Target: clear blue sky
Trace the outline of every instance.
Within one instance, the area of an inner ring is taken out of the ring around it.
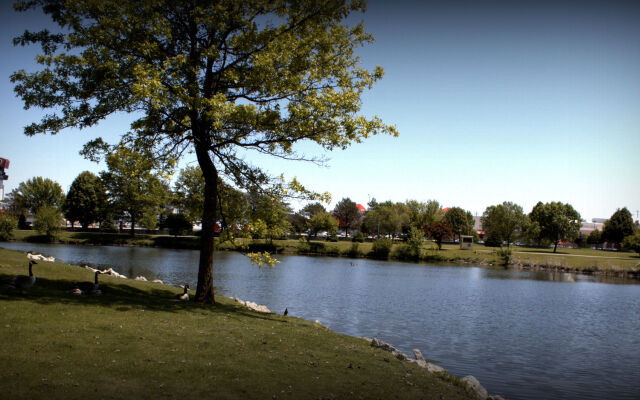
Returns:
[[[360,51],[364,66],[382,65],[387,74],[363,99],[363,114],[380,116],[387,123],[396,125],[401,135],[397,138],[378,136],[347,150],[329,153],[329,167],[255,157],[273,173],[296,177],[311,189],[332,192],[334,203],[345,196],[365,205],[370,197],[393,201],[437,199],[444,206],[459,206],[479,215],[490,205],[512,200],[529,212],[536,202],[560,201],[571,203],[585,219],[610,216],[617,208],[627,206],[635,217],[640,205],[640,34],[640,3],[632,1],[503,1],[386,2],[370,0],[367,13],[353,16],[353,21],[362,19],[377,41]],[[15,98],[9,75],[18,68],[33,70],[36,48],[13,47],[10,40],[27,27],[36,28],[44,22],[38,16],[14,13],[7,2],[1,2],[2,58],[0,88],[0,156],[12,160],[5,188],[7,193],[23,181],[37,175],[56,179],[66,190],[81,170],[99,171],[104,167],[84,160],[78,153],[83,143],[100,135],[115,142],[132,119],[123,114],[86,131],[68,130],[56,136],[25,137],[22,127],[43,115],[41,110],[23,110],[21,102]],[[318,154],[319,149],[310,145],[300,147],[307,154]]]

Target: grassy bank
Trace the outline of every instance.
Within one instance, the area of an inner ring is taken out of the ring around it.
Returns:
[[[229,299],[218,296],[219,304],[212,307],[189,302],[178,302],[171,298],[181,290],[163,285],[101,276],[103,296],[76,296],[66,293],[73,281],[92,280],[92,273],[81,268],[60,263],[41,262],[33,267],[37,283],[25,294],[0,285],[0,384],[3,399],[65,399],[176,398],[265,399],[288,398],[388,398],[463,399],[471,398],[456,378],[431,374],[413,364],[401,362],[382,350],[372,348],[366,340],[338,334],[311,322],[293,317],[253,312]],[[24,253],[0,249],[0,278],[26,272],[27,260]]]
[[[626,252],[616,252],[588,249],[577,249],[561,248],[555,253],[549,248],[512,247],[512,258],[510,263],[513,268],[551,270],[617,276],[638,277],[640,273],[640,258],[636,253]],[[316,240],[308,242],[304,240],[275,240],[271,243],[239,239],[235,243],[245,246],[240,249],[230,242],[218,243],[217,247],[221,250],[266,251],[282,254],[294,254],[357,257],[372,257],[372,242],[356,243],[348,241],[331,242]],[[69,244],[148,246],[156,247],[186,249],[199,249],[199,237],[191,236],[174,237],[165,235],[138,235],[132,238],[128,233],[118,234],[87,232],[65,232],[60,233],[58,242]],[[503,261],[496,252],[496,248],[473,244],[473,250],[461,250],[458,245],[445,244],[440,251],[432,242],[425,242],[420,260],[416,260],[406,257],[403,251],[403,244],[400,242],[393,245],[388,258],[428,262],[448,262],[487,265],[501,265]],[[45,238],[30,230],[19,230],[14,232],[15,240],[34,242],[44,242]]]

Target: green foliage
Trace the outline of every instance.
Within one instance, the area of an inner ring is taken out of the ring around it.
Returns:
[[[554,252],[556,252],[557,246],[560,241],[572,241],[578,236],[581,224],[581,215],[569,204],[564,204],[560,202],[554,202],[546,203],[538,202],[533,208],[529,216],[530,221],[536,225],[537,240],[542,240],[546,239],[554,243]],[[529,235],[535,234],[531,229]]]
[[[636,234],[632,235],[626,236],[622,243],[623,248],[628,250],[635,251],[635,252],[640,254],[640,234]]]
[[[32,214],[41,208],[45,206],[59,208],[63,205],[65,198],[62,188],[58,183],[48,178],[35,177],[23,182],[21,182],[15,192],[15,202],[22,208],[28,209]]]
[[[505,247],[499,247],[501,248],[496,251],[496,253],[501,259],[503,263],[503,265],[508,266],[511,260],[513,255],[512,251],[509,247],[503,248]]]
[[[121,213],[127,213],[131,220],[131,234],[134,235],[136,223],[146,216],[148,225],[155,217],[157,222],[157,216],[167,197],[167,191],[160,178],[159,174],[154,171],[157,165],[148,154],[143,154],[125,147],[120,147],[113,153],[106,156],[107,170],[101,173],[101,178],[107,191],[109,199],[112,203],[114,210]]]
[[[355,203],[349,198],[344,198],[336,204],[333,214],[337,219],[339,223],[339,227],[345,230],[347,237],[350,228],[355,229],[360,225],[361,216],[360,212]]]
[[[0,212],[0,240],[6,241],[12,238],[13,229],[17,228],[17,219],[14,217]]]
[[[389,238],[381,238],[374,241],[372,247],[372,253],[375,258],[387,259],[391,251],[393,244],[393,240]]]
[[[249,197],[250,216],[252,223],[252,229],[262,238],[267,238],[271,240],[283,237],[290,229],[290,225],[287,219],[287,215],[289,214],[289,210],[287,206],[277,194],[271,193],[266,193],[250,192]]]
[[[21,12],[41,8],[59,27],[34,33],[27,31],[14,42],[21,44],[41,43],[43,54],[37,58],[42,68],[34,72],[18,71],[11,75],[15,93],[24,103],[25,108],[41,108],[49,111],[42,119],[25,127],[25,134],[57,133],[69,127],[87,128],[118,112],[135,112],[136,119],[119,144],[149,152],[155,159],[171,164],[184,153],[195,153],[205,179],[202,252],[199,267],[205,282],[198,282],[198,300],[213,302],[212,243],[216,221],[217,184],[219,177],[243,189],[270,186],[282,196],[299,195],[308,199],[327,199],[329,195],[310,192],[294,179],[288,183],[249,163],[245,155],[250,151],[286,159],[313,159],[296,153],[297,143],[312,142],[326,150],[343,149],[380,132],[397,136],[397,128],[384,124],[378,116],[366,117],[360,114],[362,94],[384,75],[381,66],[369,71],[361,66],[356,50],[374,39],[361,24],[347,25],[349,13],[366,10],[362,1],[314,2],[288,2],[228,0],[223,4],[211,1],[188,4],[165,0],[142,2],[107,0],[96,2],[69,0],[22,2]],[[87,143],[82,153],[88,158],[95,159],[111,148],[100,138]],[[139,210],[129,209],[133,220],[139,217]]]
[[[603,242],[602,233],[602,232],[596,229],[591,232],[587,238],[587,243],[591,245],[598,245],[602,243]]]
[[[36,213],[34,227],[39,233],[46,236],[49,241],[54,240],[60,232],[63,221],[61,212],[56,208],[52,206],[42,206]]]
[[[482,225],[488,239],[499,243],[506,242],[508,247],[517,236],[525,231],[527,226],[527,219],[523,212],[522,207],[511,202],[503,202],[502,204],[489,206],[482,215]]]
[[[359,231],[352,237],[352,241],[355,242],[363,243],[365,241],[366,237],[361,231]]]
[[[161,228],[167,228],[172,236],[184,235],[192,232],[192,225],[189,219],[185,215],[181,214],[170,214],[162,221]]]
[[[90,224],[101,220],[105,216],[107,206],[105,189],[100,179],[95,175],[88,171],[84,171],[75,178],[67,194],[63,207],[64,216],[71,222],[79,221],[83,228],[87,229]]]
[[[263,252],[259,253],[257,252],[255,253],[251,252],[246,254],[249,258],[252,265],[258,265],[259,269],[266,265],[272,268],[278,263],[281,262],[275,258],[273,258],[269,252]]]
[[[327,231],[331,235],[335,235],[338,228],[338,221],[328,213],[324,211],[319,211],[311,217],[307,223],[309,230],[310,236],[317,237],[318,232],[323,231]]]
[[[408,256],[412,259],[420,259],[422,255],[422,247],[424,243],[424,231],[420,230],[415,227],[411,227],[407,240],[406,245],[408,252]]]
[[[619,248],[625,237],[635,233],[635,226],[631,214],[626,207],[622,209],[619,209],[605,222],[602,234],[603,240],[614,244]]]
[[[204,190],[205,182],[200,168],[196,166],[189,166],[184,169],[181,169],[175,182],[172,201],[182,215],[188,218],[191,223],[195,222],[202,218],[204,203]]]
[[[350,247],[347,253],[348,256],[351,257],[356,258],[361,256],[362,255],[362,251],[359,248],[360,244],[357,242],[352,242]]]
[[[409,217],[406,206],[401,203],[394,203],[390,201],[387,201],[382,203],[377,203],[374,208],[370,209],[365,215],[364,224],[368,231],[377,235],[381,234],[393,236],[398,236],[409,223]]]
[[[429,200],[426,202],[421,202],[414,200],[408,200],[405,204],[410,225],[421,230],[424,226],[439,222],[443,217],[441,211],[440,213],[441,205],[436,200]]]
[[[474,220],[472,214],[468,211],[466,211],[459,207],[452,207],[447,210],[444,217],[444,221],[450,226],[454,233],[460,237],[460,235],[469,235],[473,233]]]

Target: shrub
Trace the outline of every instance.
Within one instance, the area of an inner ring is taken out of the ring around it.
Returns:
[[[636,235],[632,235],[625,237],[622,244],[624,249],[635,251],[635,252],[640,254],[640,234],[634,234]]]
[[[327,236],[327,241],[332,242],[338,242],[338,238],[336,233],[332,233]]]
[[[382,238],[374,241],[372,247],[372,252],[374,257],[379,258],[388,258],[392,248],[393,244],[393,240],[389,238]]]
[[[12,232],[17,226],[17,221],[14,217],[4,214],[0,214],[0,240],[6,241],[12,238]]]
[[[354,257],[354,258],[358,257],[362,255],[362,253],[359,249],[359,243],[357,242],[353,242],[349,250],[347,250],[346,255],[348,255],[350,257]]]
[[[60,231],[61,231],[62,217],[60,210],[52,206],[43,206],[36,213],[34,226],[37,231],[43,235],[50,241],[55,239]]]
[[[422,252],[422,246],[424,242],[424,233],[420,230],[414,227],[412,227],[409,233],[406,245],[406,250],[405,257],[412,259],[420,259]]]
[[[512,251],[509,247],[505,248],[501,247],[500,249],[496,251],[496,254],[502,259],[503,263],[503,265],[507,266],[510,262],[512,257]]]
[[[357,232],[357,234],[352,237],[352,241],[354,242],[358,242],[360,243],[364,242],[365,238],[366,238],[364,234],[361,232]]]

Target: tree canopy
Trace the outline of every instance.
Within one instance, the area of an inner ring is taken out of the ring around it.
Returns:
[[[357,0],[247,1],[243,0],[213,1],[160,0],[156,1],[108,0],[93,2],[78,0],[35,0],[17,2],[17,10],[40,8],[60,27],[59,31],[26,32],[13,40],[17,44],[40,43],[43,54],[37,59],[43,68],[37,72],[16,71],[11,77],[15,91],[27,108],[36,107],[51,111],[40,120],[25,127],[25,134],[56,133],[68,127],[89,128],[116,112],[135,112],[140,116],[122,138],[122,143],[149,150],[159,159],[176,159],[188,151],[195,154],[205,179],[203,225],[196,300],[213,303],[213,242],[216,219],[216,201],[219,177],[231,180],[240,188],[274,182],[260,167],[250,164],[245,156],[250,151],[286,159],[323,161],[296,153],[295,144],[304,141],[314,142],[326,150],[345,147],[379,133],[397,134],[396,129],[383,123],[377,116],[367,118],[359,114],[362,94],[384,75],[381,66],[369,71],[361,67],[355,49],[374,40],[361,23],[351,26],[342,22],[350,13],[365,10],[364,2]],[[84,155],[94,158],[108,147],[102,139],[95,139],[85,147]],[[283,193],[312,194],[294,180],[279,185]]]
[[[135,235],[135,224],[143,219],[145,214],[152,214],[155,219],[162,204],[164,203],[167,193],[159,176],[155,171],[155,166],[151,158],[122,146],[115,152],[106,156],[107,171],[101,172],[101,178],[106,188],[108,197],[115,211],[128,214],[131,224],[131,235]]]
[[[552,202],[546,203],[538,202],[533,208],[529,216],[531,222],[537,224],[538,229],[536,229],[537,239],[546,239],[554,243],[554,252],[556,252],[559,241],[569,241],[574,239],[578,236],[581,225],[581,216],[570,204],[566,204],[559,202]]]
[[[19,184],[17,189],[14,194],[15,198],[14,200],[20,208],[28,209],[31,213],[35,214],[39,209],[46,206],[48,207],[61,208],[64,202],[65,196],[61,187],[58,183],[48,178],[44,178],[37,176]]]
[[[333,214],[338,221],[340,228],[345,229],[346,236],[348,236],[349,230],[351,228],[355,228],[359,225],[361,217],[360,211],[357,207],[356,203],[349,198],[344,198],[336,204],[334,209]]]
[[[628,209],[626,207],[617,210],[605,223],[603,228],[602,237],[604,240],[614,244],[618,248],[619,248],[625,237],[635,233],[635,226],[631,214]]]
[[[521,206],[514,203],[505,201],[501,204],[489,206],[485,210],[481,219],[483,228],[487,236],[495,240],[500,244],[505,241],[508,247],[514,239],[525,229],[527,220]]]
[[[444,221],[448,224],[456,235],[460,238],[460,235],[467,235],[472,234],[473,230],[474,220],[472,214],[468,211],[466,211],[459,207],[452,207],[447,210],[444,217]]]
[[[87,229],[90,224],[100,220],[106,207],[106,195],[104,187],[99,177],[88,171],[84,171],[75,178],[67,194],[63,207],[64,215],[72,224],[78,220],[84,229]]]

